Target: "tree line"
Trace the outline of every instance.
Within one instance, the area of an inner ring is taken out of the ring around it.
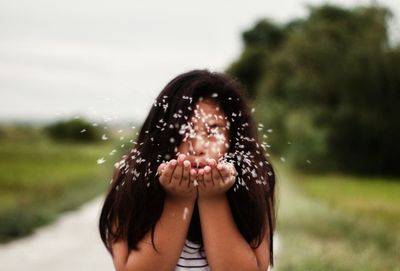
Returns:
[[[268,137],[272,154],[283,156],[297,168],[314,171],[337,171],[346,173],[400,176],[400,170],[396,155],[400,153],[400,107],[400,44],[389,40],[388,21],[392,15],[388,9],[377,6],[358,7],[347,9],[330,5],[310,7],[309,15],[305,18],[297,19],[284,24],[279,24],[267,19],[258,20],[253,27],[242,34],[244,49],[239,58],[230,65],[227,72],[237,77],[245,84],[249,96],[257,106],[256,117],[275,132]]]

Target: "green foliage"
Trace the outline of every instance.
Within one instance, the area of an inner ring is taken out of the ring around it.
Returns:
[[[243,38],[246,47],[239,60],[235,62],[228,68],[227,72],[241,79],[242,83],[247,87],[247,92],[251,98],[255,98],[256,94],[257,85],[262,77],[270,56],[281,44],[285,37],[285,30],[272,22],[264,19],[257,22],[254,28],[243,33]]]
[[[244,32],[242,36],[244,41],[245,45],[249,47],[254,47],[261,46],[267,49],[273,49],[280,45],[284,39],[285,33],[283,29],[279,26],[268,20],[264,19],[257,22],[253,29]]]
[[[119,152],[113,156],[109,156],[110,151],[120,142],[107,142],[103,144],[82,144],[50,141],[39,129],[26,127],[1,127],[7,136],[0,141],[0,243],[31,233],[33,229],[46,223],[53,221],[59,213],[76,208],[84,202],[105,191],[109,183],[115,160],[120,157]],[[96,160],[104,156],[107,161],[103,164],[97,165]],[[17,136],[22,130],[24,135]]]
[[[46,130],[52,139],[59,141],[85,142],[95,142],[100,140],[100,133],[99,129],[88,122],[84,120],[80,119],[74,119],[72,120],[60,121],[52,124],[46,127]]]
[[[390,14],[386,9],[374,6],[361,8],[345,9],[328,5],[311,8],[309,18],[294,21],[282,26],[274,25],[267,21],[261,21],[243,35],[246,47],[239,60],[233,63],[228,71],[235,75],[247,85],[258,107],[258,119],[276,132],[268,139],[273,153],[286,156],[293,165],[309,170],[339,170],[345,172],[371,174],[400,175],[400,168],[396,164],[395,154],[400,153],[400,145],[395,140],[400,137],[400,110],[397,104],[400,100],[400,47],[390,46],[387,34],[387,20]],[[307,159],[313,163],[306,163]]]

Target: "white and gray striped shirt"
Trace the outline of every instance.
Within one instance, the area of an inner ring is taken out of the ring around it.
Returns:
[[[186,240],[181,254],[176,266],[175,271],[193,270],[198,271],[210,271],[205,253],[203,248],[201,248],[201,245],[192,242],[188,240]]]

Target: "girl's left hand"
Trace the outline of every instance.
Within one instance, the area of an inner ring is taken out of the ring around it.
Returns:
[[[210,159],[207,166],[199,170],[198,175],[198,180],[199,184],[198,189],[198,198],[211,198],[217,196],[223,195],[228,189],[232,187],[235,182],[237,173],[234,166],[229,163],[217,163],[214,159]]]

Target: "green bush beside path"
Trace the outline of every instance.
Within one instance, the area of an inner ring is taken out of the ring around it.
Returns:
[[[76,208],[85,202],[106,190],[112,173],[113,163],[121,156],[118,151],[112,156],[108,155],[116,143],[109,142],[80,144],[76,143],[58,143],[47,138],[40,129],[28,128],[2,127],[3,135],[0,139],[0,242],[5,242],[29,234],[37,227],[52,221],[62,212]],[[97,164],[97,159],[103,157],[107,160],[104,164]]]

